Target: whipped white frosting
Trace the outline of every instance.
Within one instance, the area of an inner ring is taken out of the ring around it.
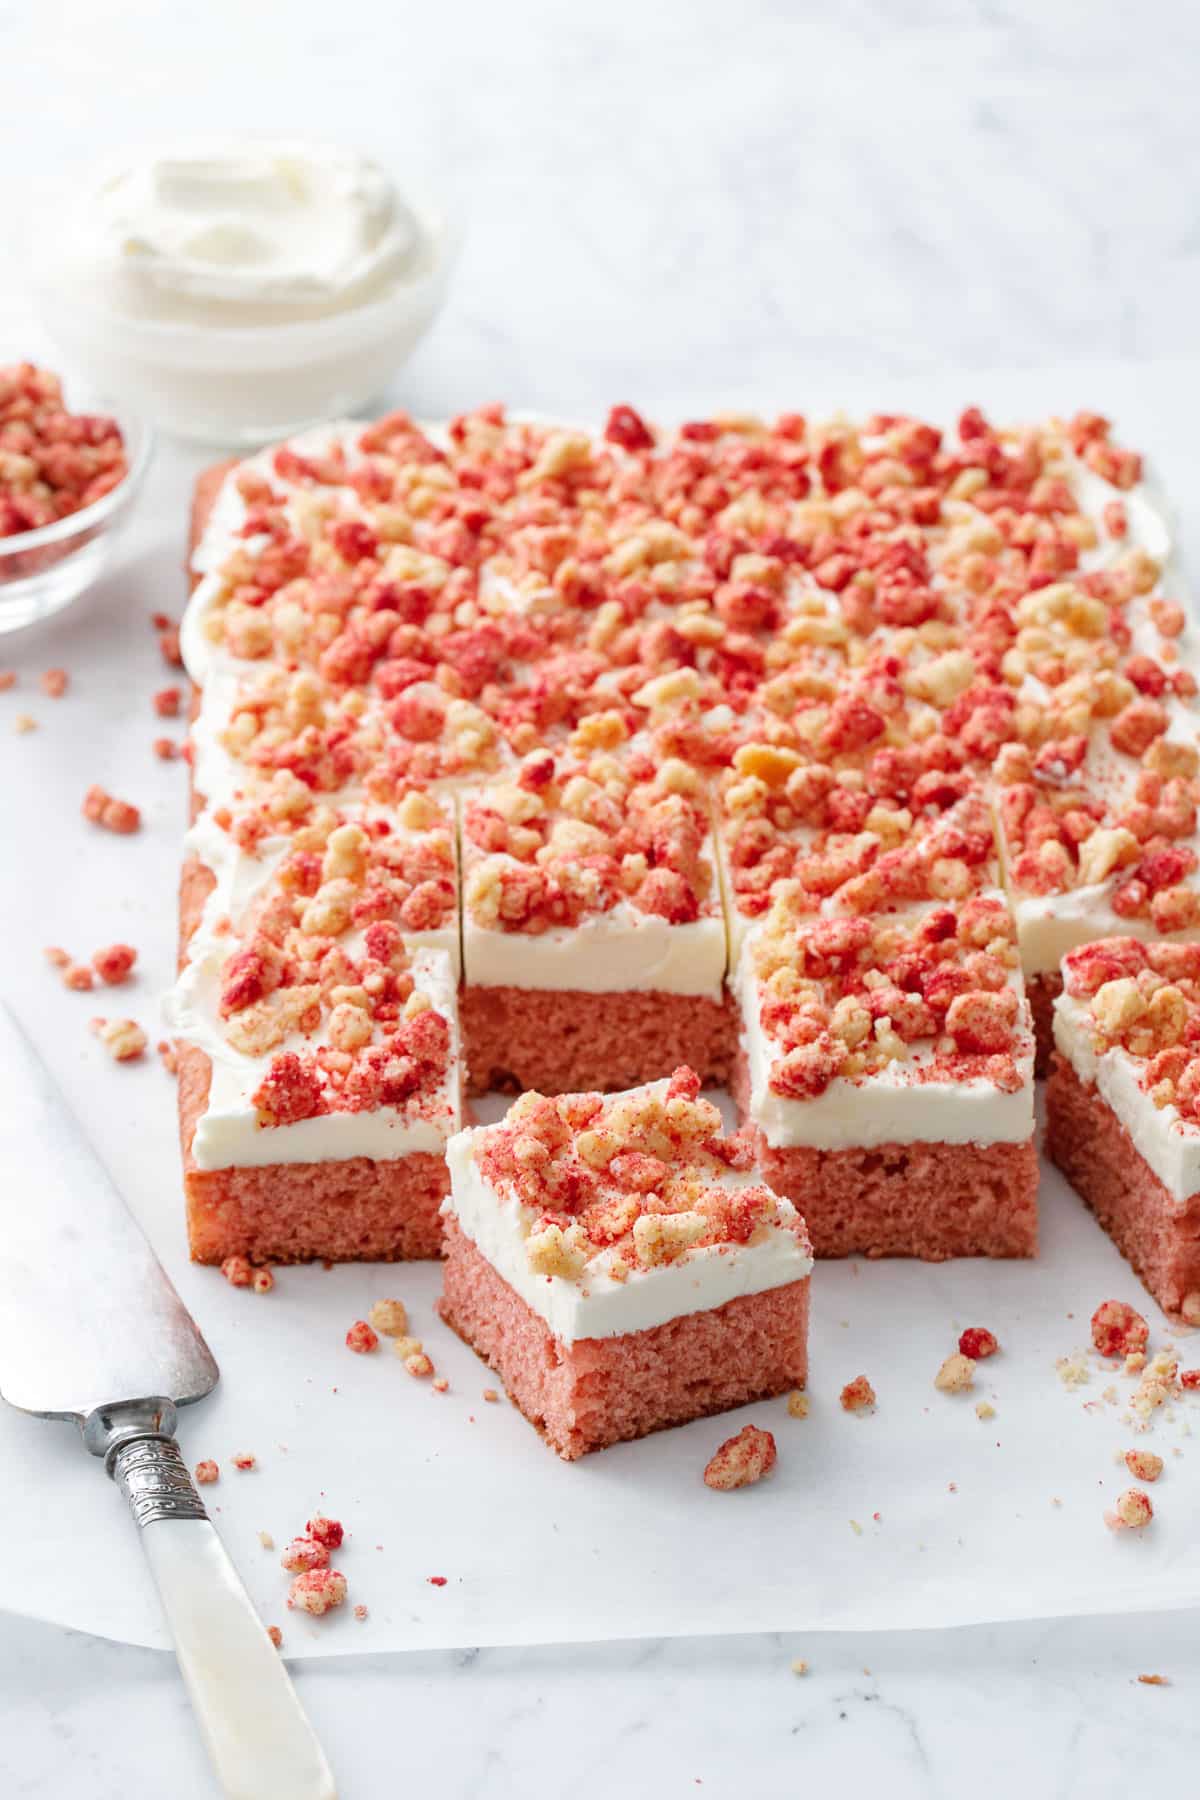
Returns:
[[[432,253],[428,231],[380,166],[364,155],[315,140],[236,137],[180,145],[123,161],[89,194],[76,222],[76,256],[117,311],[126,315],[184,324],[259,325],[331,316],[377,297],[424,269]]]
[[[1200,1127],[1183,1120],[1174,1104],[1159,1109],[1139,1082],[1146,1065],[1117,1046],[1098,1053],[1095,1041],[1095,1026],[1088,1001],[1062,993],[1055,1002],[1053,1026],[1056,1048],[1083,1082],[1095,1086],[1127,1132],[1137,1151],[1181,1208],[1200,1188]]]
[[[545,1322],[555,1337],[565,1343],[647,1330],[681,1316],[711,1310],[741,1296],[766,1292],[810,1275],[813,1259],[791,1227],[799,1215],[789,1201],[779,1197],[779,1222],[767,1227],[760,1241],[750,1244],[726,1244],[693,1248],[672,1262],[628,1271],[622,1281],[608,1273],[611,1252],[592,1260],[578,1280],[534,1274],[529,1265],[525,1242],[537,1215],[511,1194],[496,1189],[483,1178],[473,1157],[480,1130],[464,1130],[450,1140],[446,1153],[452,1189],[443,1206],[497,1272]],[[720,1185],[735,1188],[761,1184],[756,1175],[727,1171]]]

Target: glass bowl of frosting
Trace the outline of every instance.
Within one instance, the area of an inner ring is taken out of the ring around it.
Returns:
[[[413,182],[399,186],[381,162],[356,150],[308,139],[247,136],[195,140],[126,154],[74,189],[67,203],[43,209],[30,247],[35,291],[44,325],[76,365],[167,433],[214,444],[252,445],[361,408],[387,384],[427,330],[443,302],[459,236],[449,203]]]

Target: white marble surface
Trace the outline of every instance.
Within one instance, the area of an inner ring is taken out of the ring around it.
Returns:
[[[470,237],[448,311],[396,390],[413,409],[439,414],[487,396],[582,414],[624,397],[665,413],[751,399],[815,408],[954,392],[958,369],[974,373],[969,398],[1112,406],[1135,441],[1152,443],[1156,404],[1198,388],[1192,356],[1200,298],[1198,15],[1179,0],[1042,1],[856,0],[822,8],[780,0],[615,0],[591,10],[547,0],[449,0],[423,11],[361,0],[174,7],[155,0],[0,6],[0,155],[9,174],[0,248],[28,182],[96,149],[175,127],[316,122],[393,151],[433,143],[471,199]],[[307,1664],[299,1683],[351,1800],[400,1791],[438,1796],[711,1794],[768,1797],[826,1785],[906,1796],[1105,1796],[1195,1782],[1200,1655],[1194,1615],[929,1633],[714,1640]],[[0,1617],[0,1793],[46,1800],[77,1792],[102,1800],[161,1790],[185,1800],[212,1792],[170,1659]],[[0,262],[0,335],[19,313],[18,262]],[[975,381],[976,370],[1041,370],[1053,376]],[[1170,1689],[1139,1686],[1138,1673],[1165,1673]],[[796,1654],[812,1662],[805,1680],[789,1673]],[[160,476],[150,499],[176,506]]]

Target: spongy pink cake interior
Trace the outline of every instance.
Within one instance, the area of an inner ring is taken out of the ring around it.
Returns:
[[[772,1148],[755,1126],[756,1165],[770,1188],[792,1200],[804,1217],[816,1256],[911,1256],[934,1261],[960,1256],[1029,1257],[1037,1254],[1037,1155],[1033,1142],[988,1144],[894,1143],[830,1151],[808,1147]],[[749,1081],[744,1056],[737,1057],[732,1085],[742,1119],[748,1118]]]
[[[531,1090],[549,1094],[619,1090],[659,1078],[682,1064],[693,1067],[706,1083],[726,1080],[735,1033],[732,1000],[654,992],[585,992],[466,986],[460,995],[460,1017],[471,1091],[479,1094],[493,1088]]]
[[[1093,1085],[1085,1084],[1061,1056],[1056,1056],[1046,1091],[1046,1149],[1160,1303],[1168,1311],[1179,1311],[1188,1295],[1200,1295],[1200,1194],[1191,1195],[1181,1207],[1143,1159],[1117,1116]]]
[[[564,1344],[479,1251],[452,1218],[446,1231],[442,1318],[498,1372],[512,1400],[564,1458],[574,1459],[589,1451],[802,1386],[807,1378],[808,1277],[762,1293],[740,1297],[712,1310],[684,1315],[643,1331]]]

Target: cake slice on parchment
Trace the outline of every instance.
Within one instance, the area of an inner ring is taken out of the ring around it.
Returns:
[[[806,1377],[811,1250],[800,1214],[760,1180],[745,1141],[723,1136],[720,1112],[700,1095],[696,1073],[681,1067],[672,1077],[619,1094],[522,1095],[498,1125],[463,1131],[450,1142],[442,1317],[498,1372],[515,1404],[565,1459],[804,1385]]]
[[[733,1084],[741,1115],[749,1124],[759,1168],[774,1188],[802,1205],[817,1255],[1031,1256],[1037,1249],[1037,1162],[1033,1139],[1033,1032],[1015,948],[1013,920],[1001,895],[978,893],[954,908],[936,901],[889,915],[812,917],[797,910],[798,891],[778,890],[770,914],[745,942],[736,977],[742,1005],[742,1035]]]

